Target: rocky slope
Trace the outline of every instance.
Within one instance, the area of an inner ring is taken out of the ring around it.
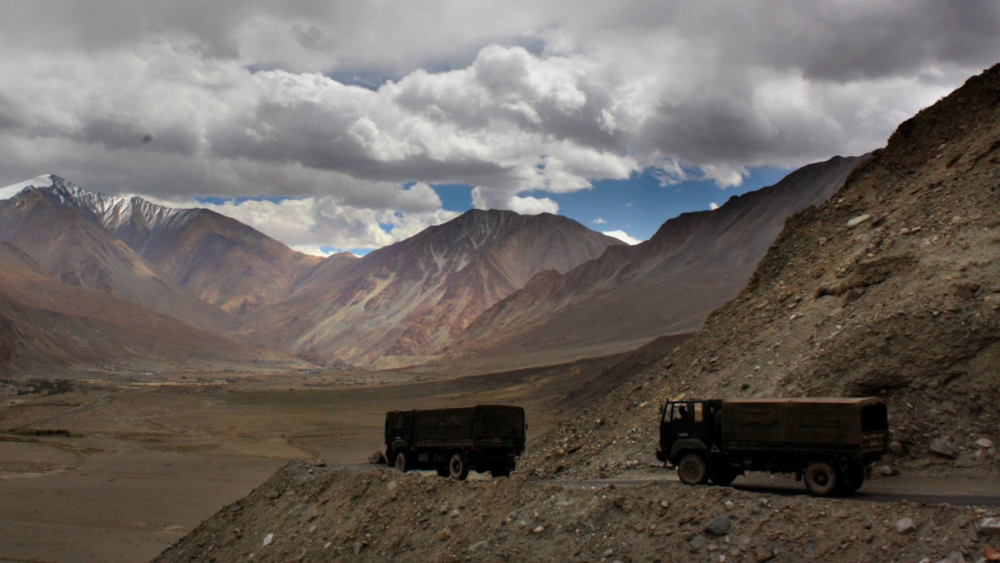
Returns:
[[[638,373],[587,413],[567,423],[534,452],[533,462],[548,472],[562,471],[581,474],[614,473],[652,460],[657,431],[657,406],[668,397],[831,396],[883,396],[889,401],[892,430],[903,449],[889,461],[906,471],[921,469],[996,474],[1000,467],[1000,371],[1000,66],[995,66],[897,128],[886,147],[852,173],[842,190],[825,203],[791,217],[740,296],[710,315],[704,330],[651,368]],[[929,450],[935,439],[940,453]],[[588,445],[570,453],[576,443]]]
[[[295,285],[322,259],[300,253],[240,222],[205,209],[175,209],[154,204],[140,197],[120,198],[86,190],[58,176],[48,175],[36,179],[38,192],[63,208],[73,210],[101,226],[199,298],[228,312],[240,315],[288,297]]]
[[[75,209],[59,202],[46,188],[28,187],[10,199],[0,201],[0,241],[10,242],[31,256],[47,275],[64,283],[104,292],[138,304],[156,312],[172,316],[200,329],[222,332],[237,329],[239,321],[225,312],[199,299],[104,228]]]
[[[548,214],[522,216],[512,212],[472,210],[443,225],[429,228],[408,240],[377,250],[343,269],[320,264],[317,268],[330,271],[310,276],[289,299],[248,316],[243,333],[252,340],[295,352],[314,353],[328,360],[338,359],[354,364],[367,364],[385,356],[413,357],[434,354],[452,342],[481,312],[521,287],[536,273],[546,270],[565,272],[583,262],[597,257],[609,247],[623,245],[620,241],[589,230],[571,219]]]
[[[995,537],[980,533],[980,523],[998,512],[977,513],[975,509],[907,503],[886,504],[768,495],[726,488],[684,487],[664,482],[628,488],[561,486],[517,476],[490,481],[457,482],[431,475],[401,474],[392,469],[334,470],[295,462],[286,466],[249,496],[225,508],[156,558],[157,563],[228,561],[392,561],[396,562],[457,561],[676,561],[747,562],[805,560],[866,561],[975,561],[994,554]]]
[[[118,298],[108,293],[65,284],[44,275],[44,268],[17,247],[0,241],[0,373],[51,376],[54,369],[84,369],[98,365],[116,364],[146,370],[169,364],[175,369],[184,364],[195,366],[200,362],[223,362],[233,365],[261,361],[283,363],[288,367],[296,367],[301,364],[283,354],[256,349],[233,342],[215,334],[195,329],[171,317],[155,313],[129,301]]]
[[[596,260],[583,263],[565,274],[547,270],[535,276],[526,286],[487,310],[473,323],[451,349],[458,353],[509,353],[610,342],[630,342],[637,339],[698,330],[710,312],[738,294],[790,215],[827,199],[841,187],[848,174],[865,157],[837,158],[803,167],[773,186],[732,198],[717,210],[684,214],[665,223],[651,239],[638,245],[613,247]]]

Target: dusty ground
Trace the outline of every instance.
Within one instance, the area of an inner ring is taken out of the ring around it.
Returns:
[[[0,384],[0,561],[79,562],[148,561],[222,507],[246,495],[289,460],[322,458],[331,463],[360,463],[381,446],[384,414],[389,409],[513,402],[527,407],[532,438],[547,430],[577,402],[590,400],[614,381],[601,374],[620,358],[608,357],[548,367],[529,367],[511,372],[491,373],[501,362],[480,360],[438,369],[423,367],[385,371],[299,372],[288,374],[234,374],[221,371],[158,373],[152,376],[118,371],[84,375],[74,382],[35,381]],[[526,358],[521,365],[544,363],[544,358]]]
[[[339,469],[291,463],[250,495],[224,509],[157,558],[157,562],[218,561],[644,561],[919,561],[923,560],[975,561],[990,555],[998,537],[981,532],[981,522],[1000,513],[996,508],[968,508],[910,503],[866,503],[847,500],[761,494],[724,487],[688,487],[661,481],[637,487],[568,487],[522,475],[495,480],[459,482],[429,474],[402,474],[389,468]],[[721,516],[723,530],[707,524]]]

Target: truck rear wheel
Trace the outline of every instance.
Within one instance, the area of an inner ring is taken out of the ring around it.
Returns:
[[[853,494],[861,487],[865,480],[866,474],[863,466],[852,464],[848,466],[845,477],[840,486],[839,492],[846,495]]]
[[[691,485],[703,485],[708,481],[709,477],[708,467],[704,457],[698,454],[686,454],[680,461],[678,465],[678,474],[680,479],[684,484]]]
[[[813,496],[829,496],[838,490],[838,487],[841,480],[839,474],[832,464],[820,461],[811,463],[806,469],[803,478],[807,489]]]
[[[450,457],[448,465],[450,475],[453,479],[460,480],[464,480],[468,477],[469,469],[465,456],[460,452],[456,452]]]
[[[395,466],[397,470],[404,473],[410,470],[410,466],[409,459],[405,451],[399,451],[396,455],[395,462]]]

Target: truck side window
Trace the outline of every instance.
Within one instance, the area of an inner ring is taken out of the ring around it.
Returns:
[[[703,422],[703,403],[696,403],[694,406],[694,416],[695,422]]]
[[[671,419],[673,421],[684,421],[688,420],[688,414],[687,407],[683,405],[678,405],[674,404],[672,408],[673,409]]]
[[[671,414],[673,406],[668,404],[664,406],[663,413],[663,423],[669,423],[671,419]]]

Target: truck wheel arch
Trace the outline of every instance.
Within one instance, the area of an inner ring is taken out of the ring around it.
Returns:
[[[698,439],[684,439],[676,441],[672,447],[670,457],[671,461],[675,466],[679,462],[681,457],[690,453],[700,453],[707,457],[708,448],[705,443]]]

